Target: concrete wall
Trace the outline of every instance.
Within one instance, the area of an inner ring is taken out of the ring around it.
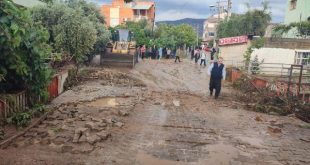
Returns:
[[[64,92],[64,84],[66,80],[68,77],[68,70],[67,70],[63,72],[62,72],[57,75],[58,79],[58,94],[60,94]]]
[[[244,55],[247,49],[250,45],[250,42],[243,44],[230,45],[220,46],[220,54],[219,56],[224,58],[225,64],[228,66],[236,66],[244,61]]]
[[[281,38],[266,38],[265,41],[265,47],[268,48],[276,48],[293,49],[310,49],[310,40],[308,39],[299,39]]]
[[[296,51],[292,49],[274,48],[263,48],[259,49],[255,49],[251,56],[251,60],[254,60],[255,56],[257,56],[260,63],[263,59],[263,64],[260,65],[262,74],[283,75],[284,75],[288,74],[288,70],[281,67],[283,67],[287,68],[290,67],[290,64],[294,64],[295,52]]]

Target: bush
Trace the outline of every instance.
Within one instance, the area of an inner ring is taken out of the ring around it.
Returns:
[[[13,113],[12,117],[8,118],[7,121],[9,123],[11,123],[17,126],[18,127],[26,127],[30,122],[32,117],[31,114],[30,114],[26,112],[19,112],[14,114]]]
[[[50,47],[47,43],[49,36],[47,31],[40,25],[33,23],[30,14],[26,9],[18,7],[10,0],[5,0],[0,2],[1,11],[0,9],[0,50],[1,54],[0,59],[0,92],[5,93],[18,90],[27,89],[32,96],[37,96],[33,99],[35,100],[47,98],[47,86],[51,76],[51,70],[43,63],[50,53]]]

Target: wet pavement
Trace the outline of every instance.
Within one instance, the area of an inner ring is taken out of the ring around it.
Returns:
[[[53,101],[55,111],[46,120],[23,136],[17,139],[7,148],[0,151],[0,164],[88,164],[129,165],[195,165],[218,164],[230,165],[249,164],[310,164],[310,126],[294,117],[288,117],[272,116],[244,110],[241,105],[232,100],[232,90],[227,83],[219,100],[215,100],[207,95],[208,83],[207,69],[185,60],[179,64],[175,64],[171,61],[146,61],[140,64],[126,75],[142,82],[132,84],[127,86],[124,80],[121,86],[112,82],[116,80],[106,81],[114,77],[121,80],[123,76],[108,76],[86,82],[65,93]],[[102,73],[108,75],[119,74],[109,70]],[[139,86],[143,83],[147,86]]]

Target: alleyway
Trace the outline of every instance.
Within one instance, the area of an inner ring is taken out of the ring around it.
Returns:
[[[217,102],[207,95],[208,82],[207,69],[196,66],[187,60],[177,65],[171,61],[163,61],[159,64],[155,61],[146,61],[137,65],[135,69],[129,72],[103,69],[93,75],[99,79],[92,79],[66,92],[51,103],[56,110],[41,124],[13,142],[10,146],[0,151],[0,164],[58,164],[86,164],[93,165],[97,164],[118,165],[208,165],[221,164],[225,165],[254,164],[270,164],[274,165],[283,164],[310,164],[310,126],[293,117],[283,117],[267,115],[244,110],[241,104],[234,100],[232,90],[228,84],[224,85],[223,94]]]

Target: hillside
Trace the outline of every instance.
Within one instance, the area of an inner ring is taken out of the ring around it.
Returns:
[[[165,23],[166,24],[178,25],[181,24],[188,24],[192,26],[193,26],[194,29],[197,29],[197,25],[198,27],[199,36],[202,36],[203,34],[203,26],[205,19],[198,19],[186,18],[184,19],[172,21],[160,21],[156,22],[156,25],[163,24]]]

